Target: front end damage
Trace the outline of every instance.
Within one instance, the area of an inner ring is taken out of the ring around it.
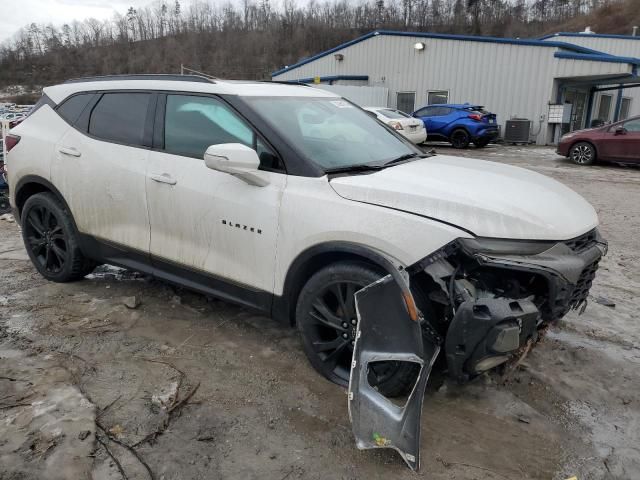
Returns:
[[[440,350],[444,350],[447,374],[455,381],[464,383],[485,372],[513,360],[536,343],[548,326],[561,318],[570,310],[584,310],[591,285],[601,257],[606,254],[607,244],[595,229],[575,239],[557,242],[535,241],[530,242],[482,238],[458,239],[406,269],[394,272],[356,293],[358,323],[349,388],[349,412],[358,448],[392,448],[398,451],[410,468],[418,470],[421,408],[430,371]],[[369,368],[377,361],[414,362],[419,372],[409,395],[401,405],[382,395],[368,381]]]

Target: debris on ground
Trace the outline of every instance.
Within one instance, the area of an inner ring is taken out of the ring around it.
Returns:
[[[612,308],[615,308],[616,304],[613,301],[606,297],[602,296],[598,296],[594,297],[595,302],[601,305]]]
[[[4,214],[0,215],[0,220],[5,221],[10,223],[14,223],[15,221],[14,215],[9,213]]]

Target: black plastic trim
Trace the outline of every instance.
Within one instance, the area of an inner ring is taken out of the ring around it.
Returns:
[[[398,273],[392,263],[381,254],[364,245],[354,243],[338,241],[332,241],[316,245],[305,250],[298,255],[290,265],[285,278],[282,296],[274,296],[273,306],[271,314],[274,319],[291,324],[295,324],[295,308],[298,294],[308,279],[304,275],[307,268],[314,259],[326,254],[330,254],[338,256],[344,255],[362,258],[374,264],[382,270],[396,277]]]
[[[25,185],[34,183],[42,186],[54,193],[63,204],[63,205],[67,211],[71,212],[70,208],[59,190],[50,182],[42,177],[35,175],[28,175],[21,178],[18,182],[15,188],[15,193],[14,197],[17,201],[21,190]],[[18,224],[20,224],[20,217],[21,211],[16,204],[15,213],[15,217]],[[75,229],[78,230],[72,215],[71,220]]]
[[[216,276],[167,261],[133,249],[102,240],[86,234],[79,234],[80,246],[84,255],[97,261],[135,270],[145,273],[167,282],[188,288],[195,291],[254,309],[266,314],[270,313],[273,300],[272,293],[242,285]]]

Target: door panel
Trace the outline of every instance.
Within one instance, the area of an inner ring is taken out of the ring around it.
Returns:
[[[151,151],[146,181],[151,230],[150,254],[154,257],[244,285],[269,292],[273,292],[274,272],[280,203],[286,182],[286,174],[269,171],[257,171],[255,173],[269,182],[265,187],[253,186],[229,174],[209,169],[203,160],[204,152],[209,145],[225,143],[242,143],[256,149],[264,166],[271,166],[274,155],[246,123],[230,107],[214,97],[182,95],[168,95],[166,101],[164,151]]]
[[[286,175],[272,172],[257,172],[271,183],[265,187],[252,186],[233,176],[207,168],[203,160],[160,152],[151,152],[147,182],[151,231],[150,254],[156,257],[269,292],[273,291],[273,276],[278,228],[278,214]],[[172,180],[168,182],[153,180],[156,174]]]
[[[622,124],[614,125],[604,132],[598,148],[600,157],[605,160],[640,162],[640,119],[628,121]],[[616,129],[620,127],[624,128],[624,132],[616,133]]]
[[[147,253],[149,249],[149,221],[145,188],[147,164],[149,151],[141,146],[122,145],[105,139],[111,134],[103,126],[117,125],[119,130],[135,135],[135,140],[142,144],[143,138],[137,134],[144,125],[151,94],[110,93],[102,97],[91,113],[94,135],[101,136],[104,140],[90,136],[71,127],[56,145],[51,172],[53,182],[61,192],[70,208],[79,231],[99,238]],[[128,107],[114,109],[118,103]]]

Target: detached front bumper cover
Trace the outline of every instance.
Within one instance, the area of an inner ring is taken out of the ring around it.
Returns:
[[[423,334],[422,317],[412,319],[410,313],[412,298],[408,299],[408,285],[399,284],[390,274],[356,293],[356,305],[358,317],[358,326],[349,386],[349,414],[358,449],[391,448],[397,451],[412,470],[418,470],[420,463],[420,433],[422,405],[429,374],[440,349],[440,340],[435,332],[433,338]],[[418,378],[404,406],[395,404],[372,387],[367,379],[370,363],[381,361],[413,362],[421,367]]]

